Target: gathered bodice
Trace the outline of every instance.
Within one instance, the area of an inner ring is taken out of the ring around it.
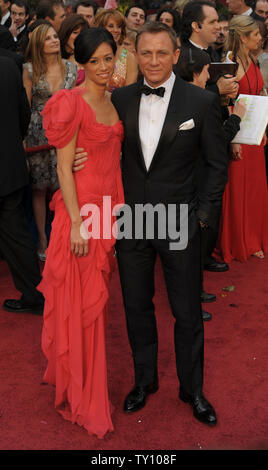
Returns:
[[[110,126],[97,122],[95,112],[83,98],[81,88],[76,88],[70,91],[62,90],[56,93],[49,101],[45,107],[43,113],[44,125],[48,142],[56,147],[61,148],[68,144],[78,130],[76,147],[83,148],[87,153],[87,160],[84,165],[84,168],[74,174],[78,199],[80,205],[89,202],[94,202],[101,205],[103,196],[110,196],[114,202],[119,202],[123,200],[123,190],[121,181],[120,160],[121,143],[123,138],[123,126],[120,120],[112,126]]]

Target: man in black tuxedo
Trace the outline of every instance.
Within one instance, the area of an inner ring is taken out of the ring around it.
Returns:
[[[259,21],[263,21],[263,18],[256,11],[252,9],[255,3],[255,6],[257,2],[249,0],[226,0],[226,2],[229,12],[233,15],[241,15],[250,16]]]
[[[15,52],[16,47],[12,35],[9,30],[5,27],[0,25],[0,56],[8,57],[9,58],[13,60],[17,65],[21,73],[22,73],[23,65],[23,56]]]
[[[220,59],[216,50],[210,46],[215,42],[219,30],[218,19],[218,14],[212,2],[199,0],[201,1],[190,2],[185,6],[182,16],[182,25],[181,38],[182,48],[205,50],[209,55],[212,62],[219,62]],[[221,210],[220,207],[217,218],[217,222],[213,226],[202,232],[201,242],[202,248],[202,265],[204,270],[215,272],[221,272],[226,271],[230,268],[226,263],[217,261],[212,255],[217,241]],[[231,98],[235,98],[238,92],[238,85],[236,77],[227,78],[223,76],[218,79],[216,83],[210,80],[207,83],[206,89],[216,94],[218,98],[219,106],[221,96]],[[208,293],[203,289],[203,274],[202,276],[202,283],[201,296],[202,302],[211,302],[216,300],[216,295]],[[227,106],[221,106],[222,123],[228,118],[229,114]],[[198,171],[201,179],[206,171],[206,167],[204,161],[200,161],[200,167]],[[207,312],[202,312],[206,319],[210,319],[212,315]]]
[[[14,0],[11,6],[11,18],[12,22],[11,26],[9,30],[13,36],[16,46],[16,50],[20,50],[21,42],[25,40],[25,35],[27,38],[27,29],[26,25],[29,14],[29,8],[24,0]]]
[[[42,314],[43,308],[43,295],[35,289],[41,279],[36,252],[22,203],[25,188],[28,183],[28,172],[22,142],[28,127],[30,119],[30,109],[20,73],[14,61],[5,57],[0,57],[0,91],[1,95],[0,126],[1,155],[0,162],[1,170],[0,175],[0,252],[8,264],[16,287],[23,295],[20,300],[9,299],[4,302],[3,308],[8,311],[19,313],[27,312],[37,314]]]
[[[254,11],[252,15],[251,16],[259,21],[260,21],[260,17],[264,22],[268,20],[268,1],[266,0],[257,0],[255,3],[254,7]]]
[[[8,0],[0,0],[0,13],[1,19],[0,24],[5,27],[8,28],[11,26],[11,23],[10,8],[11,2]]]
[[[173,74],[172,69],[178,58],[179,52],[174,32],[162,22],[145,24],[138,32],[136,46],[136,55],[144,81],[113,91],[112,100],[124,125],[125,134],[122,157],[122,173],[125,195],[125,203],[132,208],[132,214],[139,205],[151,204],[154,210],[160,203],[168,210],[175,205],[177,211],[175,224],[177,231],[186,229],[180,214],[180,203],[188,206],[188,243],[182,247],[171,245],[170,224],[160,217],[159,233],[140,239],[135,238],[134,231],[137,227],[135,219],[132,235],[117,241],[117,254],[130,343],[134,359],[135,385],[126,398],[124,408],[127,413],[141,409],[145,405],[147,395],[158,391],[157,352],[157,332],[153,301],[154,291],[154,268],[157,254],[162,263],[171,309],[175,319],[174,337],[178,378],[180,382],[179,399],[190,404],[197,419],[209,425],[215,425],[217,420],[215,411],[203,394],[203,353],[204,343],[200,296],[200,227],[212,225],[220,204],[227,179],[227,167],[226,146],[223,138],[219,108],[215,105],[216,95],[189,84]],[[201,151],[206,161],[207,173],[203,183],[201,200],[197,191],[196,166]],[[157,225],[153,214],[145,213],[143,219],[146,227],[151,229]],[[160,234],[165,224],[169,235]]]

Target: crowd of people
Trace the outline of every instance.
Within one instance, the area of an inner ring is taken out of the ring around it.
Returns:
[[[180,399],[192,406],[194,418],[213,427],[217,422],[216,411],[203,394],[203,375],[204,321],[211,320],[212,314],[202,309],[202,303],[214,302],[217,296],[205,291],[205,271],[226,272],[232,259],[245,263],[252,255],[262,261],[268,251],[268,178],[266,132],[259,146],[233,142],[247,109],[239,94],[268,96],[268,0],[228,0],[224,3],[196,0],[148,1],[132,4],[126,9],[116,1],[40,0],[31,11],[26,0],[0,0],[0,76],[2,109],[0,116],[2,167],[0,202],[0,251],[10,268],[16,288],[21,292],[21,299],[6,299],[3,308],[9,312],[43,314],[42,347],[48,361],[44,380],[56,386],[55,406],[64,417],[85,427],[87,431],[101,437],[113,429],[107,383],[105,340],[110,277],[116,259],[118,263],[130,344],[134,363],[134,386],[124,401],[124,411],[131,413],[145,406],[148,395],[158,390],[157,352],[157,331],[154,310],[154,268],[157,255],[161,260],[172,313],[175,319],[174,338]],[[25,208],[25,188],[30,188],[32,209],[36,230],[36,241],[29,228]],[[175,205],[175,230],[177,238],[172,239],[169,223],[156,209],[160,204],[166,209]],[[210,76],[211,63],[237,64],[233,72]],[[137,235],[140,229],[135,210],[140,205],[152,205],[154,213],[142,212],[142,236]],[[185,226],[181,206],[187,205],[187,242],[181,247]],[[109,196],[112,216],[108,220],[104,198]],[[90,230],[99,223],[98,237]],[[148,227],[156,232],[152,236],[147,233]],[[51,212],[53,221],[46,230]],[[180,248],[170,248],[171,240]],[[44,263],[41,275],[39,262]]]

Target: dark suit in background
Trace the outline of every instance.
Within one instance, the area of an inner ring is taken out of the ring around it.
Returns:
[[[212,255],[215,248],[218,236],[219,227],[221,211],[221,207],[220,205],[215,221],[215,223],[206,230],[202,231],[201,244],[201,252],[202,268],[209,265],[215,261]],[[209,79],[206,86],[206,90],[207,90],[213,93],[217,96],[217,106],[220,106],[222,125],[229,117],[228,106],[221,106],[220,93],[217,84]],[[239,122],[234,122],[233,127],[228,136],[228,132],[224,132],[227,150],[231,141],[239,129]],[[206,174],[206,163],[204,159],[200,159],[198,171],[202,190],[202,181]],[[208,53],[212,62],[219,62],[218,53],[211,46],[204,50]],[[182,43],[182,48],[186,48],[199,49],[188,40]],[[203,268],[202,271],[202,292],[203,290]],[[226,157],[229,162],[228,151],[226,153]],[[175,67],[175,74],[176,72],[176,65]]]
[[[140,91],[141,83],[115,90],[112,96],[112,100],[124,125],[125,134],[122,158],[122,173],[126,204],[134,208],[135,204],[176,204],[179,213],[179,204],[189,204],[189,240],[187,249],[170,251],[168,238],[161,240],[156,237],[152,240],[123,239],[117,242],[117,252],[122,289],[127,320],[127,327],[134,360],[135,376],[135,385],[145,387],[157,380],[157,356],[158,342],[153,300],[154,292],[154,265],[158,254],[162,263],[170,304],[175,320],[174,334],[177,370],[181,388],[191,396],[202,393],[203,377],[203,324],[201,314],[200,291],[200,231],[199,220],[209,225],[213,224],[220,205],[227,178],[227,167],[226,148],[222,133],[219,107],[215,105],[216,96],[177,78],[174,84],[161,136],[149,170],[147,171],[142,153],[139,135],[139,110],[141,95]],[[198,195],[196,175],[196,165],[201,153],[206,160],[207,169],[206,176],[203,181],[202,200]],[[193,129],[179,131],[180,124],[191,119],[195,120]],[[177,229],[179,229],[179,216],[177,216]]]
[[[43,296],[35,289],[41,278],[37,256],[22,203],[24,191],[28,183],[28,171],[22,142],[27,130],[30,119],[30,109],[20,73],[14,62],[10,58],[0,57],[0,91],[1,95],[0,128],[1,155],[0,160],[1,169],[0,175],[0,250],[2,255],[8,263],[16,287],[22,294],[22,304],[25,306],[42,304]],[[23,311],[19,307],[17,311]]]
[[[10,14],[9,16],[5,22],[2,26],[3,26],[7,29],[8,29],[10,28],[12,23],[11,16]]]
[[[0,47],[0,56],[8,58],[14,61],[18,67],[19,70],[22,75],[23,67],[23,57],[15,52],[12,51],[4,48]]]
[[[5,26],[1,25],[0,26],[0,46],[6,49],[8,49],[14,51],[16,50],[16,47],[14,39],[11,33]]]
[[[8,57],[9,58],[15,61],[15,62],[19,68],[19,69],[22,74],[23,64],[23,60],[24,62],[23,56],[17,53],[16,52],[16,45],[12,35],[9,30],[5,27],[1,25],[0,26],[0,56]]]

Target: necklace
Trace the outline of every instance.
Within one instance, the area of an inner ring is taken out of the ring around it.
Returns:
[[[243,68],[244,73],[247,79],[249,90],[249,94],[251,95],[255,94],[256,96],[258,93],[258,76],[256,66],[256,65],[253,60],[252,62],[253,62],[256,78],[256,92],[254,93],[252,93],[252,91],[250,83],[248,76],[247,71],[241,58],[237,53],[237,56],[240,60],[241,64]]]

